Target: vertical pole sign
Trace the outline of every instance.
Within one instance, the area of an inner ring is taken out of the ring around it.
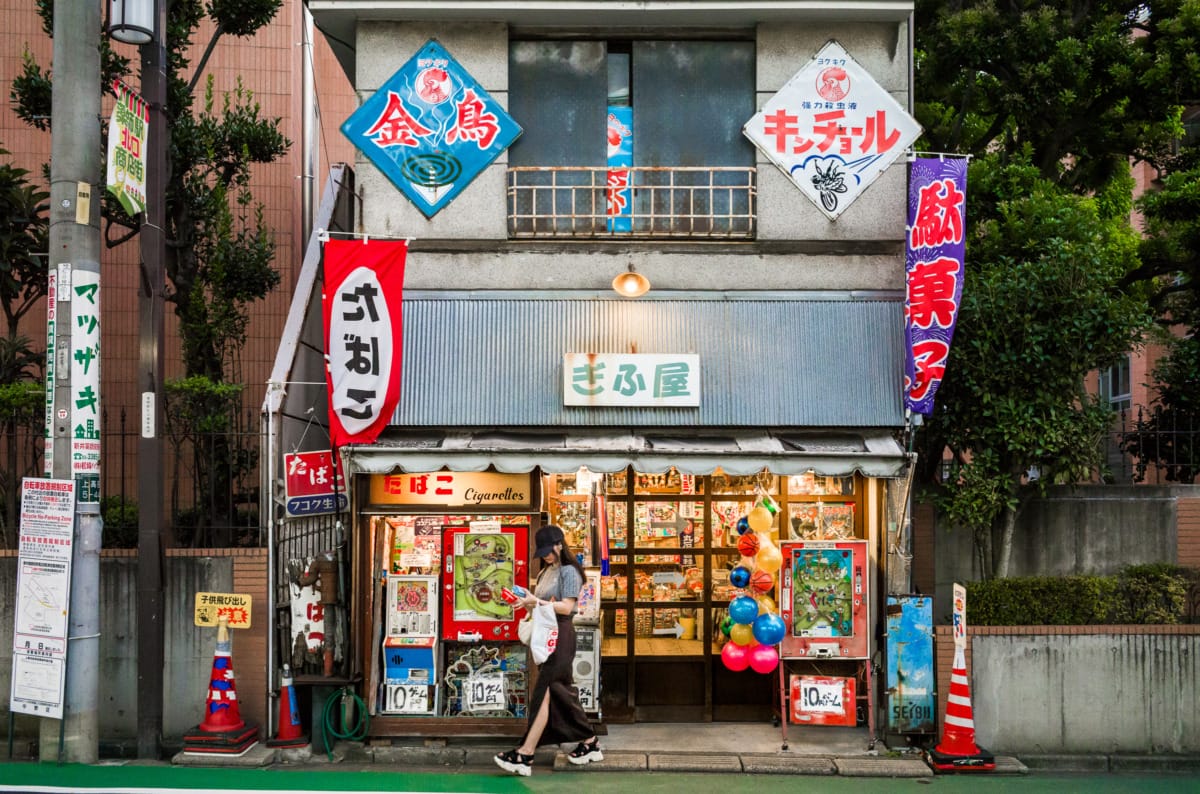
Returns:
[[[71,471],[79,485],[78,501],[83,504],[99,502],[99,481],[101,448],[100,433],[101,418],[100,401],[100,274],[95,271],[75,269],[71,286],[73,319],[70,369],[72,390],[70,413],[71,439]]]
[[[16,606],[15,610],[10,699],[11,711],[56,719],[63,719],[70,584],[75,506],[75,483],[70,480],[26,478],[23,482],[20,522]]]
[[[57,286],[57,271],[51,267],[48,271],[48,277],[46,301],[47,305],[47,338],[45,377],[44,467],[43,472],[45,477],[53,476],[54,454],[53,428],[54,424],[54,399],[56,368],[56,326],[58,297]]]
[[[953,639],[956,649],[965,650],[966,642],[966,588],[956,582],[953,586]]]

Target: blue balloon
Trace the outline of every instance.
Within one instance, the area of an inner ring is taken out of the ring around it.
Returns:
[[[739,518],[736,524],[736,530],[739,535],[743,535],[750,531],[749,521],[748,523],[748,517],[744,516]]]
[[[738,588],[744,588],[749,585],[751,577],[751,571],[744,566],[739,565],[730,571],[729,581],[732,586]]]
[[[778,644],[784,638],[786,631],[785,623],[779,615],[771,613],[766,613],[758,616],[754,621],[752,628],[754,637],[760,644],[771,646]]]
[[[740,596],[732,601],[728,608],[729,615],[736,624],[750,624],[754,622],[759,610],[759,604],[754,598],[747,596]]]

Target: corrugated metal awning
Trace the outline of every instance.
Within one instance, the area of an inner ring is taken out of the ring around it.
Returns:
[[[905,461],[905,451],[887,431],[854,430],[703,433],[691,435],[644,429],[625,431],[513,432],[491,431],[410,434],[382,438],[373,446],[342,448],[349,472],[356,473],[427,472],[445,469],[456,471],[482,471],[491,468],[504,473],[526,473],[537,467],[548,473],[570,473],[585,467],[594,472],[613,473],[632,465],[638,472],[661,473],[673,467],[684,474],[709,475],[718,467],[730,475],[749,475],[765,470],[781,475],[801,474],[810,470],[824,476],[847,476],[857,472],[870,477],[899,477]]]
[[[685,295],[653,292],[635,301],[623,300],[610,291],[604,297],[586,294],[408,293],[404,300],[401,398],[390,424],[402,428],[730,428],[882,428],[903,426],[903,301],[898,297],[861,296],[841,293],[779,295],[711,293]],[[701,406],[695,407],[585,407],[564,405],[562,366],[565,353],[627,353],[700,355]]]

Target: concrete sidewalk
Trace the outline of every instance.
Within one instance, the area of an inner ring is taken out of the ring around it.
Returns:
[[[918,751],[895,752],[878,745],[873,748],[866,729],[789,726],[786,747],[780,728],[752,723],[673,724],[651,723],[631,725],[610,725],[601,740],[605,760],[584,766],[571,765],[563,751],[570,748],[543,747],[537,752],[535,766],[544,769],[597,772],[689,772],[901,778],[927,778],[935,774]],[[309,749],[275,751],[261,745],[237,760],[180,754],[173,759],[176,764],[188,766],[226,765],[255,766],[274,764],[289,766],[335,763],[402,766],[406,768],[469,771],[494,769],[493,755],[512,746],[512,740],[476,739],[439,740],[397,739],[388,744],[338,743],[332,754],[314,753]],[[1014,758],[997,758],[996,774],[1024,774],[1028,769]]]

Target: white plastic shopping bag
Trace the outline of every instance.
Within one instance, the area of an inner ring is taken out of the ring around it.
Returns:
[[[550,603],[544,603],[536,606],[533,611],[533,625],[531,639],[529,645],[535,664],[541,665],[554,651],[557,645],[558,635],[558,626],[557,617]]]

